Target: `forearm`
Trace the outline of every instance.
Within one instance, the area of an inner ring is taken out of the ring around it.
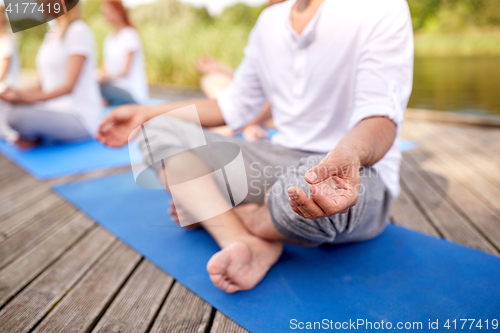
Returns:
[[[72,92],[77,82],[84,64],[86,57],[82,55],[70,55],[67,66],[67,75],[65,80],[63,84],[57,88],[49,92],[44,92],[40,89],[39,91],[35,91],[31,92],[32,96],[27,96],[26,100],[30,102],[43,101],[49,100],[55,98],[68,94]]]
[[[67,84],[64,85],[59,87],[49,92],[44,93],[41,89],[28,91],[23,91],[23,94],[29,95],[35,95],[36,97],[31,99],[33,100],[31,101],[44,101],[59,97],[67,94],[72,92],[73,88],[72,86],[68,86]]]
[[[156,106],[136,106],[139,108],[145,119],[147,121],[155,117],[180,108],[195,104],[200,121],[200,122],[203,127],[212,127],[225,125],[225,122],[216,100],[204,99],[198,100],[184,101],[168,103]],[[188,117],[184,117],[176,112],[175,117],[185,120],[190,121],[192,120]]]
[[[373,117],[362,120],[341,140],[335,149],[347,149],[354,152],[359,159],[360,166],[371,166],[380,160],[392,146],[397,133],[397,128],[395,123],[386,117],[379,116],[381,117]]]
[[[259,113],[255,119],[248,124],[249,125],[260,125],[272,118],[272,115],[271,106],[269,102],[266,102],[264,106]]]
[[[4,80],[7,74],[10,64],[11,59],[12,58],[8,57],[1,60],[0,61],[0,81]]]

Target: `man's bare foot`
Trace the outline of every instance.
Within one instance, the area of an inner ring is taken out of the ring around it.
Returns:
[[[264,277],[272,266],[278,261],[283,249],[283,244],[280,242],[269,242],[248,234],[230,243],[221,250],[212,256],[207,265],[207,270],[214,285],[228,293],[232,293],[242,290],[248,290],[254,288]]]
[[[246,225],[251,222],[252,219],[253,221],[253,213],[255,213],[260,206],[260,205],[252,203],[247,203],[249,204],[241,204],[233,208],[233,212]]]
[[[25,150],[33,148],[38,145],[40,144],[40,139],[33,139],[31,140],[19,137],[18,139],[14,141],[14,144],[20,148],[21,149]]]
[[[185,210],[181,208],[177,209],[174,204],[172,199],[170,203],[169,211],[168,212],[173,222],[177,223],[180,227],[180,222],[181,220],[185,222],[193,218]],[[185,229],[190,230],[195,230],[200,228],[201,227],[200,223],[193,223],[195,224],[190,224],[184,227]]]

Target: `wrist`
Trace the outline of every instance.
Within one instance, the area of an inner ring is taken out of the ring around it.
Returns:
[[[363,157],[364,153],[356,146],[349,146],[341,145],[343,146],[338,146],[329,153],[329,155],[335,155],[337,159],[341,159],[344,161],[345,165],[349,165],[353,167],[359,168],[359,167],[363,166]]]

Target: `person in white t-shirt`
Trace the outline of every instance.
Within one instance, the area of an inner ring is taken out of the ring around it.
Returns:
[[[15,42],[14,36],[7,31],[7,21],[5,7],[0,6],[0,93],[9,88],[17,88],[19,81],[20,64]],[[0,99],[0,137],[1,137],[9,141],[15,140],[17,136],[15,132],[7,125],[6,117],[11,107],[11,105]]]
[[[90,29],[81,19],[80,4],[74,4],[75,0],[66,0],[66,6],[70,8],[75,7],[65,14],[58,17],[56,27],[45,35],[44,40],[38,52],[36,61],[40,79],[39,85],[30,89],[22,90],[8,89],[0,94],[0,98],[14,106],[9,113],[7,120],[10,126],[20,134],[16,143],[23,148],[28,148],[38,144],[41,140],[52,141],[64,141],[73,142],[93,138],[99,125],[102,106],[98,83],[95,77],[96,64],[94,50],[94,38]]]
[[[120,0],[107,0],[102,6],[102,12],[106,20],[112,25],[114,32],[107,36],[104,43],[104,65],[98,73],[102,95],[109,105],[136,104],[149,98],[149,92],[144,64],[143,53],[140,36],[130,22],[126,10]]]
[[[109,147],[127,144],[131,132],[139,136],[144,159],[158,174],[168,188],[175,191],[173,219],[199,221],[221,248],[208,262],[207,271],[214,285],[229,293],[250,289],[260,282],[281,255],[283,242],[307,246],[364,241],[378,236],[386,228],[392,205],[399,193],[399,171],[401,156],[397,139],[412,88],[413,64],[413,30],[408,5],[405,0],[323,0],[295,0],[273,5],[263,11],[250,35],[244,58],[234,75],[232,82],[216,99],[169,103],[157,106],[124,106],[117,108],[102,121],[97,138]],[[226,124],[235,130],[242,128],[256,116],[266,101],[270,102],[277,133],[270,141],[249,142],[220,136],[205,130],[200,141],[200,126],[211,127]],[[239,145],[245,169],[237,168],[220,147],[229,147]],[[209,218],[202,218],[204,210],[198,209],[200,201],[207,210],[216,207],[230,208],[232,203],[241,205]],[[193,104],[197,107],[198,117],[190,118],[190,112],[173,111]],[[212,151],[202,154],[192,147],[200,147],[207,141]],[[187,178],[185,171],[197,165],[195,177]],[[202,178],[205,186],[187,187],[198,183]],[[222,154],[227,159],[210,162]],[[219,178],[201,176],[222,173]],[[180,157],[190,163],[178,163]]]

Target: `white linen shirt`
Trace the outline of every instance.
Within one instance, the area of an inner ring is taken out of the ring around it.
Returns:
[[[300,36],[292,29],[290,16],[294,0],[271,6],[263,11],[250,35],[244,59],[236,71],[232,83],[220,93],[217,100],[227,125],[234,129],[240,129],[256,117],[266,100],[271,102],[273,118],[278,133],[271,139],[273,143],[289,148],[325,154],[336,147],[339,142],[359,121],[372,116],[386,116],[395,122],[399,131],[412,88],[413,64],[413,33],[409,9],[406,0],[325,0],[312,20]],[[390,191],[394,200],[399,194],[399,171],[401,156],[397,139],[390,150],[374,167]]]

